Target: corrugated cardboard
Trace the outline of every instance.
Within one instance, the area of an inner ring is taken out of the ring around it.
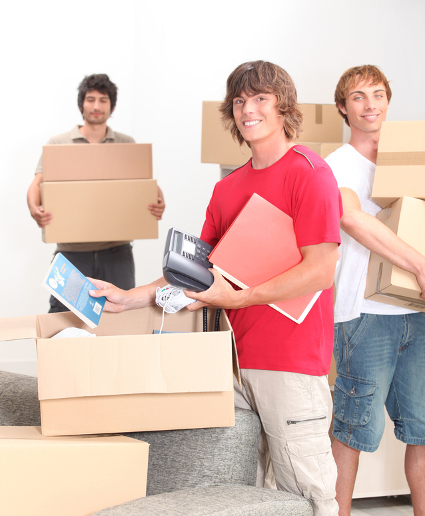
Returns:
[[[335,104],[300,104],[300,109],[303,115],[303,130],[298,140],[308,142],[314,142],[329,143],[342,142],[343,132],[343,119],[339,114]]]
[[[221,120],[221,115],[218,109],[221,103],[218,101],[204,101],[202,115],[202,130],[201,163],[216,163],[224,165],[238,166],[242,166],[251,158],[252,154],[249,148],[245,143],[241,146],[232,137],[229,131],[225,130],[224,126]]]
[[[252,156],[250,149],[245,143],[241,146],[233,139],[229,131],[225,130],[218,109],[221,103],[217,101],[203,101],[201,163],[217,163],[224,166],[236,167],[244,165]],[[339,147],[343,145],[342,140],[342,119],[334,105],[310,104],[300,104],[304,117],[304,129],[297,144],[306,146],[324,158]]]
[[[92,181],[79,181],[45,182],[41,184],[42,203],[45,211],[52,213],[53,218],[50,224],[43,228],[43,241],[49,243],[98,242],[158,238],[158,222],[148,209],[148,204],[157,202],[157,185],[156,180],[148,179],[138,180]]]
[[[43,435],[70,435],[228,426],[234,426],[233,369],[238,377],[237,359],[234,349],[231,326],[223,310],[220,321],[220,331],[202,333],[202,310],[192,313],[186,310],[165,316],[164,331],[188,333],[153,335],[153,331],[161,327],[162,311],[158,306],[116,314],[104,313],[97,328],[91,329],[71,313],[38,315],[36,319],[37,332],[38,383]],[[0,340],[30,338],[34,331],[29,325],[27,318],[0,319]],[[96,334],[98,338],[56,339],[49,338],[70,325]],[[215,311],[209,311],[210,331],[214,322]]]
[[[117,144],[99,144],[81,145],[69,144],[47,145],[43,146],[43,180],[47,182],[58,181],[110,180],[121,179],[152,179],[152,144],[119,143]]]
[[[0,427],[0,514],[7,516],[88,516],[100,510],[146,496],[146,490],[149,444],[122,436],[49,438],[41,436],[40,428],[34,427]]]
[[[331,143],[327,143],[305,142],[297,141],[297,145],[303,145],[307,147],[311,150],[315,152],[324,159],[330,154],[336,150],[344,144],[341,142]]]
[[[365,298],[384,303],[419,311],[425,312],[425,301],[420,299],[421,289],[418,284],[415,275],[395,266],[375,253],[371,253],[365,291]],[[404,241],[422,254],[425,254],[425,201],[408,197],[403,197],[377,214],[376,218],[386,225]]]
[[[425,121],[404,121],[402,122],[384,122],[382,125],[378,149],[377,162],[372,194],[372,198],[382,207],[387,206],[402,196],[406,196],[425,199]]]

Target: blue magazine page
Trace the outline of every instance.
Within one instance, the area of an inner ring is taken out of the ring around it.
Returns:
[[[99,290],[74,266],[59,252],[53,260],[42,285],[46,289],[55,297],[73,312],[91,328],[95,328],[98,324],[106,301],[106,297],[94,298],[87,293],[91,290]]]

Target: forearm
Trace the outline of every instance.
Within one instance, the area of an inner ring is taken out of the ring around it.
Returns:
[[[126,291],[126,297],[125,306],[124,310],[130,310],[140,308],[144,308],[150,306],[154,306],[156,298],[156,291],[157,287],[165,286],[167,283],[165,279],[162,277],[155,281],[150,284],[134,288]]]
[[[268,304],[286,301],[321,291],[329,288],[332,286],[337,257],[335,257],[334,265],[325,270],[320,266],[315,266],[304,261],[282,274],[266,282],[255,287],[240,291],[239,308],[251,306]]]
[[[42,180],[42,177],[36,177],[42,175],[37,174],[35,177],[28,190],[27,197],[27,202],[30,212],[41,205],[41,199],[40,184]]]
[[[413,273],[417,276],[425,274],[425,258],[412,247],[399,238],[396,234],[380,221],[372,216],[360,210],[354,210],[346,214],[341,220],[341,227],[346,233],[357,241],[362,245],[397,266],[403,269]]]

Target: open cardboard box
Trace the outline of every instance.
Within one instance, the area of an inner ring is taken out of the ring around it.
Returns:
[[[100,510],[146,496],[146,490],[149,444],[123,436],[55,437],[42,437],[39,427],[16,427],[0,426],[0,514],[7,516],[88,516]]]
[[[377,164],[372,193],[372,199],[384,208],[404,195],[425,200],[425,121],[402,121],[400,122],[383,122],[378,147]]]
[[[129,241],[137,239],[158,239],[158,221],[147,208],[150,203],[156,204],[158,196],[156,179],[135,179],[133,180],[61,181],[41,183],[42,204],[46,212],[52,212],[53,220],[42,230],[43,241],[47,243],[101,242],[108,242]],[[73,147],[83,147],[83,145],[73,145]]]
[[[101,144],[80,145],[66,144],[47,145],[43,146],[43,182],[63,181],[106,180],[141,179],[152,179],[152,144],[121,143],[111,145]]]
[[[365,298],[375,301],[419,311],[425,312],[425,301],[420,298],[421,290],[414,274],[397,267],[375,253],[371,252],[365,290]],[[403,197],[379,212],[375,217],[386,225],[405,242],[425,256],[425,201],[409,197]]]
[[[202,333],[202,310],[193,313],[183,310],[175,314],[165,314],[164,331],[185,333],[152,334],[161,327],[162,311],[158,306],[116,314],[104,312],[97,328],[91,329],[71,312],[24,317],[0,319],[0,340],[35,338],[37,345],[38,371],[38,385],[43,435],[50,436],[234,426],[233,370],[239,379],[237,359],[231,326],[225,312],[221,313],[219,331],[211,332],[216,312],[209,310],[209,332]],[[96,338],[51,339],[57,332],[72,326],[97,334]]]
[[[201,159],[201,163],[215,163],[232,168],[244,165],[252,156],[250,149],[245,143],[241,146],[233,139],[229,131],[225,130],[224,126],[221,120],[221,115],[218,109],[221,103],[217,101],[203,101]],[[316,104],[299,104],[304,117],[303,131],[297,144],[306,146],[324,158],[339,147],[343,145],[342,138],[343,121],[334,105]]]

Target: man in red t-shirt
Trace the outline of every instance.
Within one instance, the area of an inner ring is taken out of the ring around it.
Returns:
[[[242,382],[240,387],[235,380],[235,403],[237,407],[254,410],[259,414],[263,428],[263,438],[260,444],[257,485],[263,485],[267,450],[270,455],[278,489],[303,495],[311,501],[316,516],[337,516],[338,508],[335,498],[336,468],[332,455],[328,430],[330,425],[332,405],[327,379],[333,346],[333,280],[340,242],[339,219],[343,211],[337,184],[329,167],[321,158],[307,148],[292,143],[301,133],[302,116],[297,103],[295,86],[287,73],[281,68],[268,62],[258,61],[241,64],[228,78],[226,97],[220,108],[225,122],[233,135],[240,143],[247,142],[252,151],[252,160],[217,184],[208,207],[201,238],[212,245],[217,243],[254,192],[266,199],[293,218],[297,242],[303,257],[302,262],[284,273],[260,285],[244,290],[236,290],[214,269],[214,285],[203,293],[185,293],[198,301],[187,308],[192,311],[207,306],[227,309],[234,332],[238,351]],[[154,283],[125,292],[102,282],[95,283],[103,291],[93,295],[106,295],[108,302],[105,309],[120,311],[154,304],[156,287],[166,283],[162,277]],[[267,305],[292,299],[324,290],[300,326]]]

